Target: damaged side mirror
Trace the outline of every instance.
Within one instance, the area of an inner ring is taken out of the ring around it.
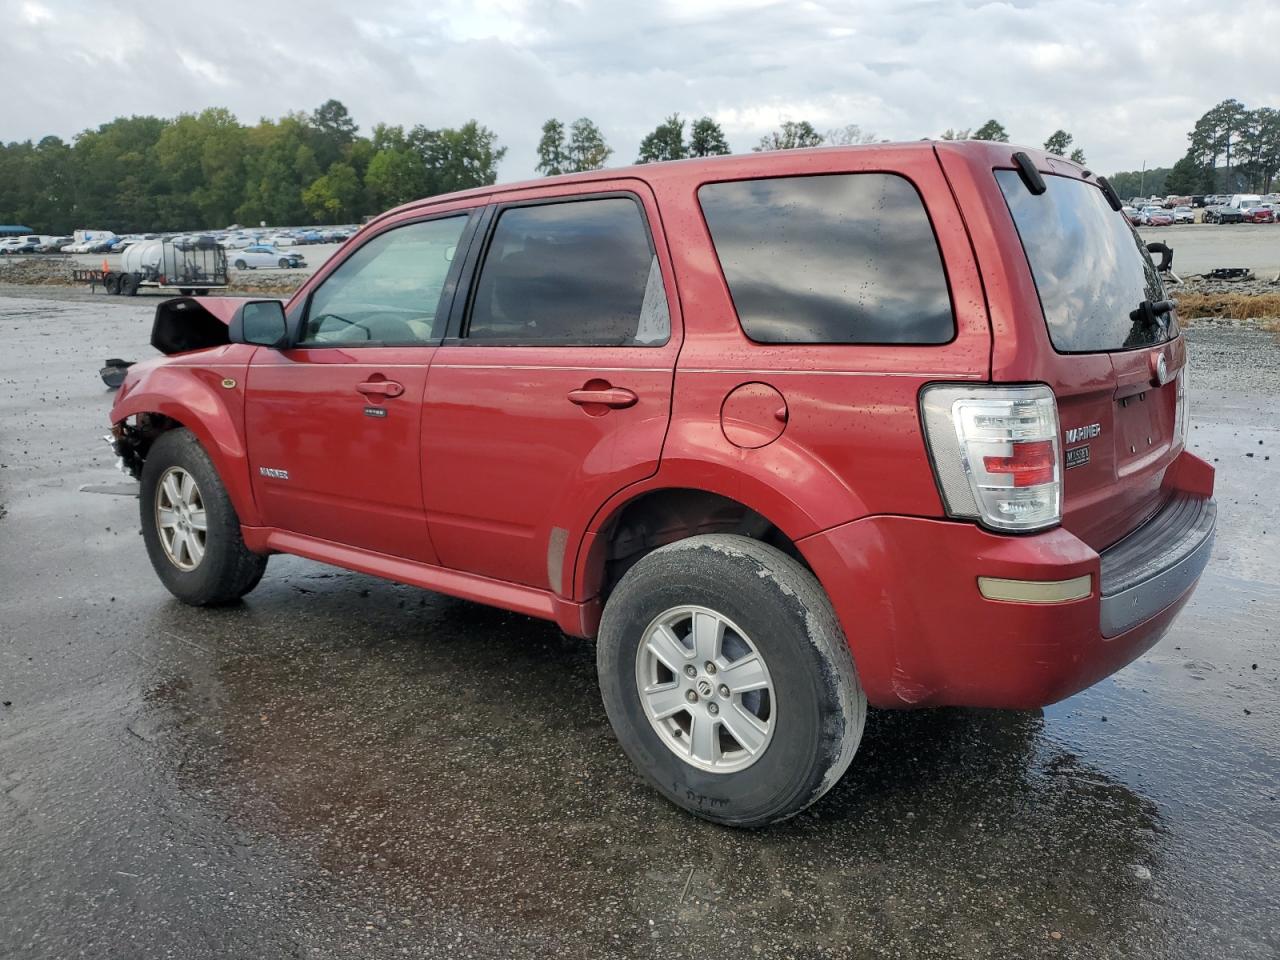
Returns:
[[[275,348],[283,347],[287,341],[288,328],[283,304],[277,299],[245,302],[236,311],[229,326],[229,338],[231,342]]]

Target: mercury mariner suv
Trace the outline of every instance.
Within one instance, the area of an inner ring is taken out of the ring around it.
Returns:
[[[114,449],[141,484],[141,525],[156,574],[176,597],[196,606],[233,602],[256,587],[273,553],[287,553],[554,621],[568,634],[595,639],[602,699],[622,748],[659,793],[696,814],[725,824],[757,825],[794,815],[828,790],[854,758],[868,707],[1038,707],[1071,695],[1119,669],[1157,642],[1188,599],[1210,555],[1215,522],[1212,467],[1187,451],[1187,348],[1160,276],[1106,181],[1061,158],[1004,144],[925,142],[765,153],[606,170],[426,198],[366,224],[288,302],[184,297],[159,305],[151,342],[165,355],[130,367],[111,414]]]

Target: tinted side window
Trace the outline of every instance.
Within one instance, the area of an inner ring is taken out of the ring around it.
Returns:
[[[859,173],[716,183],[701,186],[698,197],[744,332],[755,341],[789,343],[939,344],[953,339],[955,323],[940,251],[920,196],[909,180],[889,173]]]
[[[370,239],[328,276],[311,298],[301,342],[302,346],[411,344],[433,341],[443,335],[442,295],[458,242],[469,218],[464,215],[405,225]]]
[[[467,337],[474,341],[576,345],[660,344],[667,341],[671,324],[657,259],[652,250],[641,207],[636,201],[621,196],[596,199],[507,208],[500,213],[475,289]]]

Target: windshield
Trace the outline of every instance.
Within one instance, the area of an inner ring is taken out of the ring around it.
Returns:
[[[1164,287],[1143,243],[1123,215],[1111,209],[1099,188],[1080,180],[1046,174],[1046,193],[1034,196],[1014,170],[996,170],[995,175],[1015,223],[1035,282],[1054,349],[1064,353],[1105,352],[1142,348],[1171,339],[1178,334],[1171,314],[1164,315],[1156,325],[1130,316],[1142,317],[1141,304],[1165,299]]]

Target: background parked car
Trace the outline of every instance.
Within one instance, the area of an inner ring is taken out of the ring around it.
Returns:
[[[306,267],[302,254],[292,251],[282,251],[268,244],[256,244],[237,251],[232,260],[232,265],[237,269],[268,269],[273,268],[288,269]]]
[[[1243,212],[1238,208],[1220,204],[1205,209],[1204,222],[1218,224],[1239,223],[1243,222]]]
[[[10,254],[17,254],[32,253],[36,252],[43,241],[40,236],[32,235],[26,235],[8,239],[18,241],[7,246],[6,252]]]
[[[1172,212],[1157,206],[1148,206],[1143,209],[1140,214],[1140,224],[1147,226],[1161,226],[1172,225],[1174,222],[1174,217]]]
[[[200,249],[204,250],[213,249],[218,246],[217,242],[211,235],[185,235],[174,238],[173,243],[180,250],[184,250]]]
[[[1175,224],[1188,223],[1195,223],[1195,213],[1191,206],[1176,206],[1173,211]]]
[[[1255,206],[1245,207],[1242,211],[1244,222],[1253,223],[1276,223],[1275,214],[1272,208],[1265,204],[1260,204]]]
[[[1127,205],[1122,207],[1122,212],[1128,220],[1130,224],[1136,226],[1140,224],[1141,220],[1139,210]]]

